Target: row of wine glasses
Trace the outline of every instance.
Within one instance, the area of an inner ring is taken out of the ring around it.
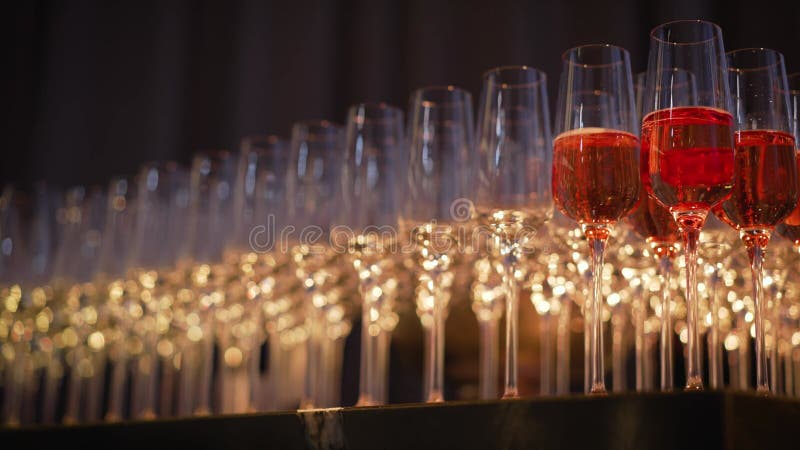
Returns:
[[[411,95],[408,121],[400,108],[381,103],[353,105],[344,127],[323,119],[295,123],[288,141],[275,136],[244,138],[238,151],[200,151],[187,169],[174,162],[146,163],[135,176],[114,178],[107,189],[81,187],[62,191],[41,183],[32,194],[5,189],[0,200],[0,373],[3,424],[68,423],[340,406],[344,355],[353,326],[360,324],[359,406],[388,404],[391,338],[406,305],[415,311],[424,333],[422,400],[445,401],[445,326],[451,310],[468,296],[480,329],[480,398],[498,397],[498,354],[505,356],[502,398],[519,397],[520,298],[529,297],[539,319],[541,394],[571,393],[571,336],[584,336],[584,393],[606,393],[606,352],[610,346],[612,390],[673,390],[678,365],[685,365],[686,389],[702,389],[705,360],[710,388],[736,387],[749,387],[749,361],[755,360],[756,388],[761,392],[800,394],[800,306],[791,269],[800,250],[798,159],[800,76],[787,77],[781,53],[762,48],[724,52],[720,28],[706,21],[678,21],[653,29],[647,73],[634,79],[627,50],[611,45],[585,45],[564,52],[552,137],[545,73],[528,66],[501,67],[485,72],[475,126],[471,94],[454,86],[421,88]],[[795,245],[778,250],[774,267],[764,277],[764,250],[774,229]],[[752,293],[742,291],[744,263],[751,267]],[[738,232],[748,257],[737,254],[732,231]],[[499,322],[505,316],[504,352],[499,353]],[[628,355],[633,355],[634,383],[627,382]],[[611,346],[603,340],[610,327]]]

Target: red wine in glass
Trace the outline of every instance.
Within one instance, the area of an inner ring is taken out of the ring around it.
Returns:
[[[745,130],[736,133],[735,182],[731,196],[715,209],[715,213],[724,221],[736,229],[772,229],[792,212],[796,205],[798,196],[795,148],[794,136],[786,132],[771,130]]]
[[[727,111],[709,107],[680,107],[655,111],[644,117],[642,127],[642,157],[647,160],[650,183],[646,186],[659,201],[674,215],[681,215],[697,211],[704,217],[707,211],[727,197],[733,187],[734,171],[733,117]]]
[[[580,128],[560,134],[554,141],[553,170],[553,197],[558,208],[567,216],[583,224],[614,224],[635,206],[638,197],[640,182],[637,170],[638,138],[632,134],[623,131],[600,128]]]
[[[780,235],[792,242],[795,248],[800,249],[800,203],[799,203],[790,214],[783,222],[776,226],[776,232]],[[798,173],[800,173],[800,152],[796,156],[798,167]]]

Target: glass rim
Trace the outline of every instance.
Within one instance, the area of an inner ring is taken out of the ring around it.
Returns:
[[[465,104],[471,101],[472,97],[470,92],[462,88],[455,85],[433,85],[419,88],[413,91],[412,96],[413,99],[418,100],[426,107],[430,107],[454,105]],[[428,100],[423,97],[425,92],[436,93],[443,93],[441,92],[458,94],[459,98],[449,99],[445,101],[440,101]]]
[[[547,75],[543,70],[527,65],[502,65],[488,69],[483,72],[482,77],[484,80],[488,78],[492,75],[514,70],[517,71],[534,73],[539,78],[538,81],[518,83],[499,83],[501,87],[506,88],[531,87],[537,86],[547,82]]]
[[[759,53],[777,56],[777,61],[770,64],[763,64],[756,67],[749,67],[743,68],[739,67],[735,67],[728,62],[728,71],[733,72],[747,72],[758,71],[779,66],[780,64],[784,62],[784,57],[782,53],[772,49],[761,47],[752,47],[746,48],[736,49],[725,53],[726,58],[730,58],[737,54],[746,54],[744,53],[757,54]]]
[[[628,50],[623,47],[617,45],[605,43],[606,44],[586,44],[570,48],[563,52],[561,57],[563,62],[576,66],[584,68],[599,68],[616,66],[624,63],[626,59],[630,61],[630,54]],[[599,64],[591,64],[579,63],[572,60],[567,56],[579,50],[586,49],[588,48],[595,49],[612,49],[621,51],[624,57],[616,61]]]
[[[357,123],[389,123],[394,120],[398,120],[402,121],[403,113],[402,109],[396,106],[386,102],[364,102],[351,105],[348,109],[347,114],[348,125],[354,116]],[[359,114],[359,110],[370,111],[378,111],[382,113],[377,117],[373,116],[369,117],[365,114]]]
[[[650,38],[659,42],[662,43],[675,46],[683,46],[703,44],[722,36],[722,31],[720,26],[714,22],[701,19],[679,19],[663,23],[651,29],[650,34]],[[663,39],[657,36],[656,35],[657,30],[664,28],[671,25],[680,24],[690,24],[690,23],[710,25],[713,31],[713,35],[707,39],[689,42],[676,42]]]

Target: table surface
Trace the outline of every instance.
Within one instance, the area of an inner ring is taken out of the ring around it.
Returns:
[[[449,402],[435,405],[409,404],[362,408],[344,408],[107,424],[0,429],[0,440],[4,449],[72,448],[89,449],[234,449],[238,450],[261,449],[299,450],[446,449],[575,449],[656,450],[665,449],[741,450],[800,449],[800,400],[760,397],[750,393],[691,392],[608,395],[601,397],[573,396],[473,402]]]

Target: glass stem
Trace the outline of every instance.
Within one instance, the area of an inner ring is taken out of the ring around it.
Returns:
[[[82,380],[80,375],[79,366],[84,358],[83,351],[83,347],[79,345],[72,352],[72,365],[68,381],[66,396],[66,406],[63,421],[66,424],[74,424],[80,422],[80,404]],[[20,388],[20,395],[22,391]]]
[[[503,263],[504,268],[503,281],[505,286],[506,298],[506,325],[505,329],[506,345],[505,384],[504,389],[503,398],[515,398],[519,397],[518,390],[518,301],[518,289],[515,275],[516,269],[516,258],[510,250],[506,254]]]
[[[688,216],[678,218],[678,222],[682,230],[685,246],[687,321],[688,334],[687,347],[687,363],[686,370],[687,376],[685,390],[702,390],[703,386],[700,357],[699,336],[697,276],[697,257],[699,236],[705,217]]]
[[[158,416],[162,418],[173,416],[172,406],[173,404],[173,392],[175,381],[175,370],[172,361],[172,357],[164,357],[161,361],[161,366],[162,370],[160,380],[159,394],[160,402],[158,412]]]
[[[792,356],[792,383],[794,386],[794,397],[800,397],[800,349],[794,348],[791,350]]]
[[[739,367],[739,354],[738,349],[734,349],[726,352],[727,358],[727,362],[729,370],[729,387],[735,390],[741,389],[739,387],[740,382],[739,381],[740,374]]]
[[[763,266],[764,250],[769,240],[769,232],[765,230],[747,230],[741,232],[741,237],[747,248],[750,261],[754,302],[755,306],[755,334],[756,378],[756,391],[761,394],[768,394],[770,390],[769,384],[764,322],[765,318],[765,302],[763,288]]]
[[[740,332],[740,336],[738,349],[738,360],[739,362],[738,366],[739,372],[739,389],[745,391],[749,389],[750,381],[750,360],[749,356],[750,336],[749,326],[747,326],[745,321],[744,329]]]
[[[388,402],[388,385],[389,363],[389,355],[391,344],[392,331],[388,330],[382,329],[378,341],[379,345],[378,354],[378,361],[377,368],[378,372],[377,381],[373,395],[380,405]],[[341,377],[341,367],[342,363],[344,339],[341,339],[342,342],[338,361],[339,369],[339,374]]]
[[[772,307],[770,311],[772,345],[769,352],[770,364],[770,379],[771,393],[776,395],[780,393],[783,384],[782,373],[780,366],[779,350],[781,321],[780,320],[780,297],[777,282],[773,282],[769,289],[770,298],[772,299]]]
[[[499,340],[498,327],[498,320],[494,318],[479,322],[480,332],[480,377],[479,382],[480,398],[485,400],[497,398],[497,349]]]
[[[712,389],[723,389],[723,378],[722,355],[720,337],[720,323],[719,319],[720,303],[718,296],[719,278],[719,273],[718,268],[715,264],[711,277],[710,288],[710,298],[711,302],[710,306],[712,318],[712,323],[709,332],[708,347],[709,345],[709,384]]]
[[[445,313],[444,296],[441,290],[441,276],[434,274],[434,282],[433,321],[430,331],[428,344],[430,349],[429,359],[430,383],[429,390],[427,394],[427,402],[444,402],[444,350],[445,322],[444,317]]]
[[[553,338],[552,327],[553,319],[549,311],[539,316],[541,322],[540,337],[541,341],[540,384],[541,385],[540,392],[541,395],[553,395],[553,389],[552,372],[553,366]]]
[[[268,349],[268,357],[267,378],[266,383],[261,386],[266,385],[266,395],[262,395],[261,403],[266,411],[275,411],[279,409],[278,393],[283,387],[281,383],[282,379],[281,374],[284,367],[281,360],[283,350],[280,343],[280,334],[277,328],[277,320],[270,324],[267,343]]]
[[[247,412],[255,412],[260,411],[259,400],[262,394],[262,389],[260,373],[261,357],[261,348],[264,342],[263,334],[261,330],[263,330],[263,323],[261,318],[261,314],[256,313],[256,324],[257,330],[250,338],[251,343],[249,347],[245,352],[246,356],[248,384],[248,389]],[[256,311],[261,311],[260,304]]]
[[[620,305],[612,309],[612,392],[622,392],[626,391],[625,362],[626,351],[625,346],[625,314]]]
[[[669,290],[672,268],[672,256],[669,249],[663,249],[659,258],[659,270],[661,281],[661,308],[662,312],[661,331],[660,362],[661,374],[661,390],[667,392],[672,390],[674,385],[673,378],[673,361],[672,314]],[[657,254],[660,252],[656,250]]]
[[[635,387],[637,392],[644,392],[645,364],[645,330],[644,325],[646,313],[646,306],[644,297],[645,293],[641,287],[637,287],[636,290],[634,318],[635,348]]]
[[[211,323],[208,323],[203,328],[203,335],[198,344],[202,346],[200,350],[201,354],[196,393],[196,404],[193,413],[198,416],[211,415],[211,408],[210,397],[212,389],[214,361],[214,342]],[[208,322],[213,319],[208,318]]]
[[[794,395],[793,372],[792,361],[791,356],[792,350],[790,349],[783,354],[782,358],[784,373],[784,391],[785,395],[790,396]]]
[[[368,277],[361,279],[360,288],[362,299],[362,327],[361,332],[360,375],[358,406],[368,406],[378,404],[378,399],[374,397],[380,371],[379,365],[380,361],[379,352],[380,327],[378,323],[379,312],[371,292],[373,284]]]
[[[590,363],[589,370],[590,394],[602,394],[606,393],[604,378],[604,358],[602,310],[603,299],[602,294],[603,272],[603,261],[605,248],[609,233],[605,227],[585,227],[584,232],[588,239],[590,250],[593,287],[590,306],[588,310],[591,317],[590,341],[588,350]]]
[[[432,325],[423,324],[423,329],[424,335],[423,340],[424,344],[423,367],[423,385],[422,398],[427,399],[428,394],[430,391],[432,382],[431,379],[433,372],[432,364],[433,366],[432,356],[433,350],[432,348],[435,344],[432,339],[432,330],[431,332]]]
[[[123,403],[125,379],[127,366],[127,357],[123,354],[122,343],[117,343],[118,350],[117,357],[113,360],[112,365],[111,374],[108,397],[108,410],[105,417],[106,421],[113,422],[122,420]]]
[[[54,354],[50,354],[45,372],[45,381],[44,393],[42,403],[42,424],[53,424],[55,421],[56,408],[58,399],[60,382],[62,378],[61,371],[61,364]],[[113,391],[109,387],[109,411],[111,411]],[[114,374],[120,364],[116,361],[112,366],[112,374]]]
[[[557,352],[557,365],[556,369],[557,387],[557,394],[562,395],[568,394],[570,390],[570,323],[571,317],[572,301],[562,295],[557,328],[557,338],[556,342]]]

